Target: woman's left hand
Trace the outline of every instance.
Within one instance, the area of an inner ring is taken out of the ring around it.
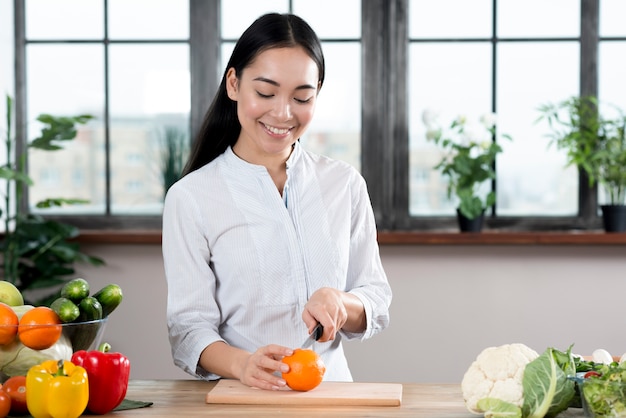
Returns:
[[[302,317],[310,332],[311,332],[318,322],[322,324],[324,328],[324,332],[318,341],[322,342],[334,340],[338,331],[345,325],[348,319],[348,313],[344,301],[346,293],[336,289],[325,287],[319,289],[312,294],[309,300],[305,305]]]

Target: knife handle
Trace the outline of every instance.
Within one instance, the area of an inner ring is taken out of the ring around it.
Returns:
[[[323,326],[319,321],[311,334],[314,337],[315,341],[318,341],[321,337],[323,334]]]

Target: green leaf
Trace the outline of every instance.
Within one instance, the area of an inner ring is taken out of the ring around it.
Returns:
[[[0,167],[0,178],[21,182],[28,185],[33,185],[33,181],[25,174],[19,171],[14,170],[5,166]]]
[[[28,146],[32,148],[50,151],[59,150],[63,148],[58,142],[71,140],[75,138],[77,133],[75,126],[77,124],[84,124],[94,117],[87,115],[82,115],[70,117],[57,117],[47,114],[42,114],[36,119],[44,125],[41,131],[41,135],[33,140]]]
[[[89,200],[79,199],[55,198],[48,198],[41,201],[36,204],[36,208],[41,208],[60,207],[64,205],[89,204]]]
[[[522,409],[516,405],[494,398],[483,398],[477,402],[477,408],[484,412],[484,418],[522,418]]]
[[[538,358],[527,364],[524,371],[523,384],[524,401],[523,408],[523,416],[527,418],[533,418],[554,417],[559,413],[567,409],[571,401],[575,394],[574,382],[569,380],[566,375],[557,362],[556,357],[552,348],[548,348]]]

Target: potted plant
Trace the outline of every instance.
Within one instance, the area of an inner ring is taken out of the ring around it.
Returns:
[[[457,214],[461,231],[481,231],[484,212],[495,204],[496,196],[489,183],[496,175],[494,168],[495,160],[498,153],[502,152],[501,146],[494,140],[496,115],[492,113],[485,114],[481,116],[478,123],[469,123],[465,116],[459,116],[444,128],[438,122],[438,115],[430,110],[426,110],[421,117],[427,128],[426,138],[442,148],[444,155],[442,159],[434,168],[438,170],[448,178],[447,195],[450,200],[453,195],[458,199]],[[500,135],[504,138],[510,139],[509,135]]]
[[[612,118],[606,118],[602,116],[598,99],[592,96],[580,97],[573,96],[559,103],[542,105],[539,109],[541,113],[540,120],[545,119],[552,131],[549,136],[553,145],[567,152],[567,165],[576,165],[587,174],[590,187],[597,183],[605,192],[607,201],[601,204],[605,231],[610,232],[626,232],[626,162],[626,117],[621,109],[613,107],[618,115]]]
[[[25,169],[25,154],[16,155],[12,133],[12,117],[13,99],[7,95],[6,142],[6,163],[0,167],[0,178],[6,181],[6,188],[4,194],[4,205],[0,205],[0,214],[4,222],[4,233],[0,243],[0,253],[2,257],[1,279],[13,283],[22,293],[31,291],[58,287],[70,280],[75,271],[72,265],[78,261],[101,266],[104,262],[100,258],[88,255],[80,251],[79,243],[71,240],[79,235],[78,229],[74,226],[46,219],[42,216],[25,212],[19,207],[25,188],[33,184]],[[92,118],[88,114],[72,117],[59,117],[43,114],[36,119],[44,125],[40,136],[29,143],[27,147],[50,151],[62,149],[60,142],[74,139],[76,135],[76,125],[85,123]],[[82,199],[50,198],[37,203],[37,207],[44,208],[69,204],[85,203]],[[30,304],[47,305],[57,297],[58,289],[53,293],[41,296],[34,300],[26,300]]]

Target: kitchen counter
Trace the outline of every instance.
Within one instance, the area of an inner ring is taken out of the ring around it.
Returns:
[[[215,382],[210,382],[191,380],[131,380],[127,394],[128,399],[153,402],[153,406],[123,411],[118,411],[108,414],[117,418],[142,416],[147,417],[175,417],[208,416],[231,417],[306,417],[388,417],[441,418],[477,418],[465,409],[459,384],[403,384],[402,405],[398,407],[388,406],[365,407],[357,406],[288,406],[207,404],[205,401],[207,393],[215,386]],[[583,417],[582,410],[569,410],[558,417]]]

